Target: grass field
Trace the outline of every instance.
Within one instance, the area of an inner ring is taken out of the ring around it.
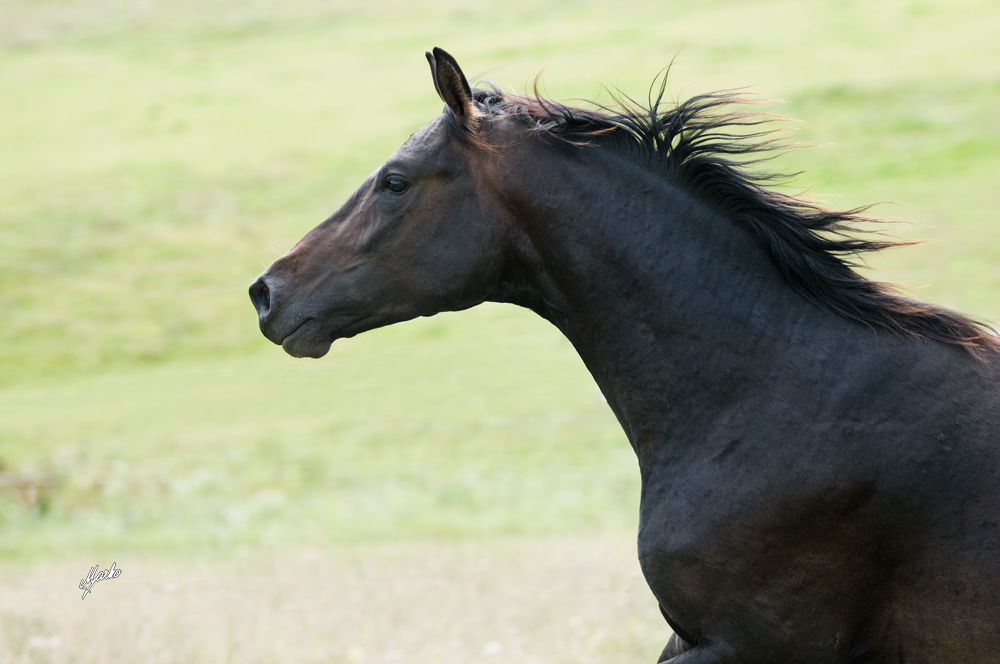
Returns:
[[[453,52],[466,71],[523,90],[543,68],[545,88],[553,98],[607,98],[602,83],[643,98],[655,73],[676,57],[671,88],[676,96],[753,84],[761,95],[787,100],[771,109],[802,120],[798,138],[811,147],[780,158],[783,168],[807,171],[798,182],[837,208],[890,200],[876,212],[908,221],[897,234],[930,241],[876,258],[876,276],[909,286],[923,298],[1000,321],[1000,41],[1000,9],[988,0],[842,2],[772,0],[687,3],[507,2],[501,3],[182,0],[0,0],[0,560],[0,662],[210,661],[383,662],[403,658],[446,661],[652,661],[667,635],[633,561],[638,476],[630,447],[572,348],[548,324],[512,307],[493,306],[416,321],[340,343],[321,361],[294,361],[260,336],[245,288],[266,265],[330,212],[415,129],[441,111],[422,53],[437,44]],[[77,583],[93,564],[124,570],[81,603]]]

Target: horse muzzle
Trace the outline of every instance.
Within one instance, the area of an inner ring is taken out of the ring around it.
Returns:
[[[280,278],[265,272],[249,287],[249,296],[257,312],[260,330],[267,339],[283,348],[288,354],[297,357],[320,358],[327,354],[334,340],[338,338],[350,336],[370,328],[366,324],[368,316],[349,307],[345,310],[336,306],[318,307],[317,302],[299,302],[288,293],[289,289],[284,287]]]

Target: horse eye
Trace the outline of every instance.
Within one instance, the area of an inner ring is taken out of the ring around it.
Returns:
[[[401,193],[406,190],[408,186],[408,182],[398,177],[394,177],[390,176],[385,182],[385,189],[386,189],[393,193]]]

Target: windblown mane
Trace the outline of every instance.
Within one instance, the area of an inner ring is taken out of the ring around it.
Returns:
[[[579,145],[597,143],[636,153],[722,213],[742,223],[759,242],[791,286],[806,299],[825,310],[863,324],[913,338],[935,340],[962,347],[977,356],[1000,349],[1000,339],[988,324],[948,309],[903,296],[892,285],[867,279],[855,271],[864,254],[910,242],[882,239],[863,232],[860,226],[878,221],[863,215],[867,207],[832,212],[800,197],[778,192],[773,186],[787,180],[787,176],[748,168],[766,161],[788,146],[774,135],[777,130],[765,126],[775,118],[746,109],[755,102],[736,90],[702,95],[662,108],[667,79],[666,72],[645,106],[618,94],[614,108],[591,103],[592,108],[579,108],[544,99],[535,88],[535,96],[510,95],[494,87],[472,91],[484,119],[513,117],[536,131]],[[465,132],[467,138],[487,148],[478,136]]]

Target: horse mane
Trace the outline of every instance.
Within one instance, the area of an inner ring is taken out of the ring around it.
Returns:
[[[666,176],[750,231],[794,290],[822,309],[868,326],[912,338],[939,341],[964,348],[978,358],[1000,349],[1000,338],[988,323],[936,305],[903,296],[894,285],[868,279],[857,273],[865,254],[913,242],[887,239],[861,227],[884,222],[864,215],[869,206],[833,212],[799,196],[782,193],[774,188],[792,177],[755,168],[790,147],[773,127],[774,116],[748,110],[748,106],[759,102],[737,89],[698,95],[684,101],[664,105],[668,68],[652,86],[647,106],[614,92],[615,107],[586,102],[591,108],[568,106],[542,97],[536,83],[533,97],[506,93],[496,87],[472,91],[485,120],[512,116],[536,132],[581,146],[597,143],[633,153],[666,172]],[[481,148],[492,149],[485,134],[456,126],[452,127]]]

